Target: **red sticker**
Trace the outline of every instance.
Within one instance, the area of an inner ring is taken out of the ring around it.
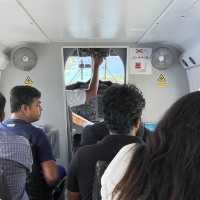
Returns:
[[[136,62],[135,64],[135,68],[138,69],[142,68],[141,67],[141,63],[140,62]]]

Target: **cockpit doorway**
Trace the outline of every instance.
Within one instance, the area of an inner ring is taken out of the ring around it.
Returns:
[[[87,89],[90,81],[92,71],[91,66],[92,59],[92,55],[98,55],[103,57],[103,61],[99,68],[99,84],[97,96],[92,98],[88,103],[76,106],[71,107],[67,106],[67,110],[69,115],[69,123],[68,134],[69,140],[71,144],[69,144],[70,150],[72,152],[76,151],[77,147],[79,147],[81,136],[82,130],[86,125],[91,124],[98,122],[103,121],[102,102],[102,96],[105,90],[114,83],[118,83],[122,84],[126,82],[126,74],[127,52],[127,48],[63,48],[64,73],[65,89],[65,93],[70,90],[82,90]]]

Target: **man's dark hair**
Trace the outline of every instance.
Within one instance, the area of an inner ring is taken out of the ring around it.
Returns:
[[[133,85],[124,85],[114,84],[111,86],[105,91],[102,102],[103,102],[103,107],[104,119],[108,129],[114,133],[121,134],[129,134],[134,124],[136,124],[140,118],[142,113],[142,109],[144,108],[145,104],[145,100],[142,95],[141,91],[136,87]]]
[[[23,104],[30,106],[32,103],[34,98],[39,98],[41,97],[41,93],[36,88],[28,86],[15,86],[15,87],[11,89],[10,94],[10,99],[11,113],[16,112],[18,112]]]
[[[3,94],[1,92],[0,95],[0,119],[3,119],[4,117],[4,112],[6,101],[6,100]]]

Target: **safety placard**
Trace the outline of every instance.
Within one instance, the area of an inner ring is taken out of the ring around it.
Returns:
[[[25,85],[28,86],[32,86],[33,82],[29,76],[27,76],[24,82]]]
[[[150,48],[131,48],[130,53],[130,73],[133,74],[152,74],[152,70],[151,59],[152,49]]]
[[[157,80],[157,85],[160,87],[166,87],[168,85],[167,80],[164,74],[160,74]]]

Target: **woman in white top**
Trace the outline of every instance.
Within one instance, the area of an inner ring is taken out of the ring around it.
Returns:
[[[103,200],[115,199],[116,200],[196,200],[200,199],[200,192],[199,188],[200,182],[200,104],[200,92],[196,91],[181,98],[171,106],[159,123],[154,134],[147,139],[147,143],[139,146],[135,146],[132,144],[124,147],[116,156],[106,170],[102,178],[102,196]]]
[[[136,143],[132,144],[127,145],[121,149],[109,165],[106,170],[103,176],[102,175],[101,184],[102,185],[101,192],[102,200],[111,200],[112,198],[112,193],[115,187],[122,178],[126,171],[129,164],[134,150],[136,145]]]

